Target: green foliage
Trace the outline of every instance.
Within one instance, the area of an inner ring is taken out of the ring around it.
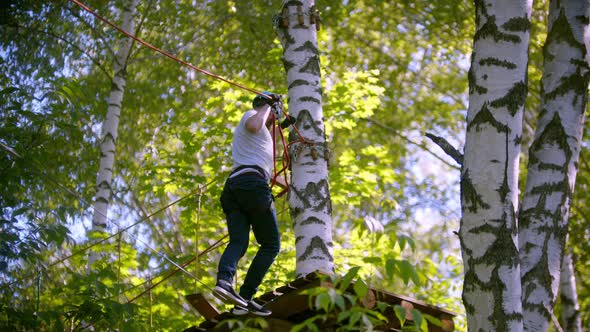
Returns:
[[[353,267],[344,277],[331,277],[330,283],[335,287],[324,287],[318,286],[302,292],[310,297],[310,306],[320,313],[312,317],[297,325],[292,330],[292,332],[301,331],[320,331],[322,326],[327,322],[333,321],[340,326],[336,331],[355,331],[359,330],[368,331],[372,331],[377,327],[388,321],[379,311],[367,309],[360,304],[361,299],[364,299],[368,291],[367,285],[358,275],[360,267]],[[349,292],[350,285],[354,280],[353,293]],[[381,313],[388,306],[380,306]]]

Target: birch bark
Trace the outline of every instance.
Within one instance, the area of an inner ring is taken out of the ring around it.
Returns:
[[[97,189],[94,205],[94,211],[92,223],[92,229],[96,231],[102,231],[106,228],[108,209],[112,194],[112,177],[115,160],[115,156],[118,133],[118,127],[122,101],[126,84],[126,70],[128,58],[132,44],[132,39],[125,37],[119,40],[119,48],[116,53],[113,64],[114,72],[108,104],[106,118],[102,126],[101,132],[100,149],[100,161],[96,184]],[[124,1],[122,29],[132,33],[135,28],[135,17],[138,0]]]
[[[459,233],[465,272],[463,300],[466,310],[469,331],[522,331],[522,312],[516,212],[518,204],[518,174],[523,112],[526,93],[526,79],[530,25],[531,1],[521,0],[479,0],[475,2],[476,16],[476,26],[469,78],[469,102],[464,160],[461,175],[462,218]]]
[[[313,0],[296,1],[292,0],[284,0],[280,19],[275,23],[283,48],[283,62],[287,77],[290,114],[297,118],[296,124],[307,143],[294,143],[290,151],[292,164],[291,175],[291,186],[289,194],[289,202],[294,231],[296,236],[296,274],[300,276],[319,270],[332,273],[334,269],[332,234],[331,200],[328,179],[328,153],[324,128],[322,106],[322,95],[319,54],[317,38],[318,17]],[[289,139],[291,143],[300,138],[292,131]]]
[[[576,286],[573,263],[571,254],[568,253],[564,255],[560,279],[560,285],[561,293],[560,300],[562,308],[562,327],[564,331],[575,332],[583,332],[580,314],[580,308]]]
[[[534,139],[529,151],[529,161],[526,187],[520,213],[520,247],[523,297],[522,299],[525,331],[547,331],[553,314],[553,308],[557,300],[560,278],[560,272],[567,232],[569,211],[578,169],[578,162],[584,122],[584,114],[587,106],[588,68],[585,32],[588,28],[589,11],[590,5],[589,1],[569,0],[551,0],[548,21],[548,32],[544,50],[544,72],[542,80],[541,107]]]

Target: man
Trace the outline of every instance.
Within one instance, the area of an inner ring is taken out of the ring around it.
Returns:
[[[233,166],[232,171],[224,186],[220,201],[227,220],[227,224],[230,240],[219,261],[217,279],[217,283],[214,289],[214,295],[224,301],[235,305],[231,313],[238,315],[249,313],[261,316],[268,316],[272,312],[251,300],[280,250],[280,237],[273,199],[269,183],[274,165],[272,135],[269,129],[279,112],[279,96],[265,92],[264,95],[257,95],[252,102],[253,109],[246,112],[235,130],[232,145]],[[244,255],[248,247],[250,227],[260,247],[250,265],[238,295],[231,287],[239,259]]]

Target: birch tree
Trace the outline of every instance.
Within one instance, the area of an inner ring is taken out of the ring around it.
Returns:
[[[564,1],[551,1],[548,18],[548,32],[544,50],[544,65],[541,94],[541,108],[533,141],[529,151],[529,158],[527,182],[520,214],[520,248],[523,300],[524,330],[529,331],[547,331],[553,315],[553,308],[557,300],[568,225],[568,219],[576,178],[583,131],[584,115],[587,105],[588,72],[587,53],[584,32],[588,25],[590,3],[586,1],[566,0]]]
[[[463,296],[470,331],[522,331],[520,271],[519,267],[516,211],[518,204],[518,173],[523,111],[526,92],[527,51],[529,40],[530,1],[496,0],[475,1],[476,25],[469,78],[469,101],[464,161],[461,173],[461,189],[462,217],[459,234],[461,243],[465,274]]]
[[[582,321],[580,315],[580,308],[579,304],[573,265],[571,253],[566,253],[564,256],[560,277],[560,300],[562,308],[562,327],[564,331],[578,332],[582,332]]]
[[[317,32],[319,25],[319,19],[314,0],[295,1],[285,0],[277,23],[277,29],[283,48],[283,62],[287,77],[290,114],[297,118],[296,124],[306,142],[293,142],[300,138],[292,132],[289,139],[292,144],[290,154],[292,163],[289,202],[294,231],[296,238],[296,275],[304,275],[318,270],[333,272],[334,266],[332,235],[331,203],[328,176],[328,155],[322,109],[322,93]]]
[[[116,53],[113,64],[114,72],[108,104],[106,118],[102,126],[100,142],[100,163],[96,183],[96,193],[94,205],[94,211],[92,223],[92,229],[96,231],[104,231],[107,224],[107,218],[108,208],[112,194],[112,181],[118,132],[119,118],[121,111],[121,106],[125,90],[127,73],[126,70],[131,47],[133,43],[132,39],[125,37],[119,40],[119,48]],[[138,0],[128,1],[123,4],[123,21],[121,27],[124,31],[133,32],[135,25],[135,16]]]

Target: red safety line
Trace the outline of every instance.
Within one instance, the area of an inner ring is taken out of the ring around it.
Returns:
[[[123,34],[143,45],[179,63],[201,73],[237,87],[264,97],[271,100],[271,97],[257,90],[250,88],[217,75],[202,69],[167,52],[166,52],[147,42],[126,31],[98,14],[94,11],[77,0],[69,0],[71,1],[103,22],[109,25]],[[299,136],[299,139],[286,145],[284,136],[279,125],[279,128],[284,150],[283,153],[283,168],[277,172],[276,167],[275,138],[275,126],[273,123],[273,160],[275,160],[275,173],[271,183],[271,186],[275,184],[277,176],[283,171],[285,174],[285,180],[287,186],[277,197],[282,196],[288,189],[288,184],[286,180],[286,169],[290,166],[290,161],[288,157],[288,147],[299,142],[306,143],[305,139],[294,124],[291,125]],[[285,115],[289,115],[284,110],[281,105],[281,110]]]
[[[287,145],[283,131],[283,128],[279,126],[279,132],[281,140],[283,147],[282,164],[282,168],[277,171],[276,162],[276,123],[279,121],[274,121],[273,124],[272,134],[273,144],[273,156],[274,174],[273,178],[271,182],[271,189],[276,182],[279,175],[283,172],[286,186],[282,191],[278,193],[275,197],[278,198],[282,196],[289,191],[289,184],[287,180],[287,169],[291,166],[291,161],[288,152],[289,147],[296,143],[307,143],[306,139],[302,136],[295,124],[291,125],[294,129],[299,137],[300,138],[288,144]],[[280,103],[281,111],[287,118],[289,115],[284,109]]]
[[[124,30],[118,26],[98,14],[88,7],[83,4],[77,0],[69,0],[79,6],[100,20],[114,28],[123,34],[131,38],[141,44],[173,60],[181,64],[199,72],[232,85],[256,94],[265,96],[266,98],[270,98],[261,93],[261,92],[238,83],[229,80],[220,76],[207,71],[200,68],[186,61],[182,60],[171,54],[162,50]]]
[[[182,268],[184,268],[197,259],[206,254],[212,250],[222,242],[229,234],[225,234],[224,236],[211,245],[206,249],[197,255],[193,257],[181,265]],[[180,267],[176,269],[170,273],[162,279],[131,299],[127,302],[128,304],[134,302],[138,298],[142,296],[157,286],[177,273],[181,271]],[[151,281],[156,278],[152,278]]]

